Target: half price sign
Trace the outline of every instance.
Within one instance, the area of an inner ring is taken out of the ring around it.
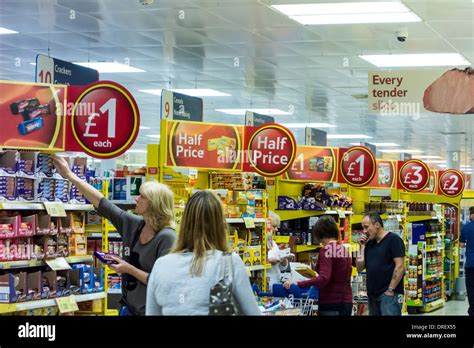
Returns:
[[[342,152],[340,163],[340,173],[344,181],[353,186],[359,187],[368,184],[374,177],[376,170],[376,162],[374,156],[368,148],[360,146],[355,146],[348,149],[344,152]]]
[[[430,171],[428,166],[423,162],[419,160],[410,160],[403,162],[399,162],[399,176],[398,174],[400,188],[401,188],[409,192],[419,192],[425,189],[425,187],[429,184],[430,176]]]
[[[458,196],[463,192],[464,188],[464,178],[463,174],[456,170],[451,169],[440,173],[439,180],[439,189],[440,193],[448,197],[454,197]]]

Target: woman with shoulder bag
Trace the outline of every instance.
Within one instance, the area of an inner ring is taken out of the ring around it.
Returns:
[[[350,253],[338,240],[339,231],[335,220],[330,216],[324,216],[319,218],[314,227],[313,233],[317,240],[321,242],[323,246],[320,251],[316,267],[317,276],[308,280],[294,283],[290,282],[285,282],[284,287],[289,289],[293,283],[302,288],[308,288],[313,286],[319,289],[318,309],[321,316],[350,316],[352,312],[352,290],[351,286],[352,260]]]
[[[121,236],[123,241],[124,258],[112,257],[115,263],[108,266],[122,275],[122,307],[119,315],[145,315],[145,309],[146,291],[149,275],[156,260],[169,252],[176,238],[176,234],[174,230],[174,200],[172,191],[165,185],[155,182],[147,182],[140,187],[140,195],[136,200],[135,214],[128,213],[106,199],[103,194],[73,173],[65,159],[57,156],[52,156],[55,165],[59,174],[70,181],[97,209],[98,215],[110,220]]]
[[[221,202],[219,198],[209,190],[197,192],[191,196],[185,208],[176,244],[170,254],[157,260],[150,276],[147,294],[146,315],[218,315],[227,314],[260,315],[261,313],[257,305],[244,264],[240,257],[233,253],[228,253],[228,246],[226,237],[227,227]],[[224,281],[229,278],[229,282]]]

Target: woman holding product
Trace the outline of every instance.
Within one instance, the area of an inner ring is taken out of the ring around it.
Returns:
[[[277,244],[273,239],[274,233],[277,232],[280,225],[280,218],[277,214],[272,211],[269,211],[269,216],[267,226],[266,236],[267,254],[267,261],[271,266],[271,268],[267,269],[267,279],[271,290],[274,284],[282,284],[282,271],[287,270],[289,266],[289,262],[288,258],[292,257],[292,254],[284,255]]]
[[[102,193],[81,179],[72,172],[66,160],[62,157],[52,156],[55,165],[58,173],[77,187],[80,192],[97,208],[97,213],[111,222],[122,237],[124,248],[124,259],[112,256],[114,263],[108,266],[122,275],[122,307],[119,315],[145,315],[145,308],[146,292],[149,275],[156,260],[169,252],[176,238],[176,234],[174,230],[174,199],[172,191],[166,185],[155,182],[147,182],[140,187],[140,194],[136,201],[135,214],[129,213],[119,208],[104,197]]]
[[[237,254],[223,254],[228,252],[227,233],[227,226],[221,201],[216,195],[208,190],[194,193],[186,205],[183,215],[177,241],[171,253],[157,260],[149,278],[149,285],[147,291],[146,315],[210,315],[210,298],[211,290],[221,278],[225,262],[229,262],[227,267],[231,280],[231,294],[243,315],[260,315],[260,311],[257,305],[243,261]]]
[[[321,248],[316,266],[317,276],[308,280],[294,283],[290,282],[285,282],[284,287],[289,289],[291,285],[295,284],[299,287],[306,288],[313,286],[319,289],[319,314],[322,316],[350,316],[352,312],[352,290],[351,286],[352,260],[350,253],[342,244],[338,242],[338,227],[334,219],[329,216],[322,216],[316,223],[313,230],[313,234],[316,239],[320,241],[323,247]]]

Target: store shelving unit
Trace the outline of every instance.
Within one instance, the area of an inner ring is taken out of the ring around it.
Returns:
[[[23,260],[19,261],[12,261],[0,262],[0,270],[19,269],[23,268],[36,267],[47,266],[46,262],[43,260]],[[90,254],[85,256],[73,256],[65,258],[66,262],[70,264],[79,263],[86,263],[93,262],[93,258]]]

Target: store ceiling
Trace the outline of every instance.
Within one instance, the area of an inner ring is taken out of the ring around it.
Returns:
[[[368,72],[379,70],[357,56],[361,54],[459,52],[474,65],[474,0],[404,0],[402,1],[424,21],[418,23],[368,24],[304,26],[271,8],[271,4],[339,2],[352,1],[261,0],[231,0],[211,1],[155,0],[153,5],[143,6],[136,0],[0,0],[0,27],[16,30],[20,34],[0,35],[0,79],[34,81],[35,68],[32,64],[38,52],[69,61],[129,61],[132,66],[144,69],[147,73],[102,74],[100,78],[114,80],[126,86],[134,95],[140,107],[143,125],[152,129],[141,131],[135,148],[144,148],[145,144],[155,140],[144,135],[159,133],[159,97],[143,93],[138,89],[167,88],[210,88],[231,94],[231,97],[204,97],[204,121],[243,124],[243,117],[227,115],[214,110],[228,108],[276,108],[287,111],[293,108],[294,114],[275,117],[278,122],[325,122],[337,125],[329,133],[370,135],[373,142],[395,142],[404,148],[421,149],[424,155],[438,155],[444,158],[448,143],[462,150],[462,164],[470,162],[474,115],[457,116],[427,113],[417,119],[407,116],[379,116],[367,113],[367,100],[353,97],[366,94]],[[397,42],[396,31],[402,27],[408,28],[409,36],[405,43]],[[331,140],[329,146],[346,146],[358,140]],[[304,130],[293,131],[301,144]],[[240,63],[235,66],[236,56]]]

